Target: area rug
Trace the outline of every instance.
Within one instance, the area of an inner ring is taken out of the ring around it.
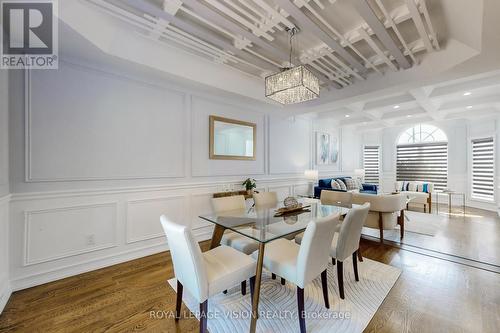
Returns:
[[[387,295],[396,282],[401,272],[400,269],[365,258],[363,262],[358,263],[360,282],[355,282],[351,259],[347,259],[344,265],[344,276],[345,300],[340,299],[338,292],[336,269],[330,262],[328,269],[328,282],[330,309],[325,309],[323,299],[320,278],[315,279],[305,290],[305,300],[306,322],[308,332],[331,332],[358,333],[364,330]],[[296,286],[288,282],[283,287],[280,283],[280,279],[272,280],[270,274],[264,270],[263,276],[259,306],[260,315],[257,326],[257,332],[299,332],[299,326],[297,314]],[[209,299],[208,329],[212,333],[222,332],[227,333],[241,332],[245,333],[249,331],[251,304],[249,289],[246,296],[241,296],[240,287],[236,286],[228,290],[227,294],[219,294]],[[184,288],[183,302],[198,319],[199,304]],[[176,290],[176,282],[175,278],[168,281],[171,287]]]
[[[435,236],[442,227],[447,221],[445,217],[439,215],[433,214],[410,211],[405,211],[405,231],[426,235],[431,236]]]

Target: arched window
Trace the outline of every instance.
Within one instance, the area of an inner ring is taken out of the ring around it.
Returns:
[[[399,137],[397,144],[397,181],[420,181],[434,183],[434,188],[440,190],[447,188],[447,136],[442,130],[434,126],[426,124],[418,124],[404,131]]]
[[[445,133],[440,129],[434,126],[426,124],[418,124],[408,129],[401,134],[398,141],[398,145],[410,144],[430,142],[447,142],[447,137]]]

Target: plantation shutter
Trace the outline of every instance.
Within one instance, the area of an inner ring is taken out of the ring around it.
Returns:
[[[436,143],[425,143],[397,145],[397,181],[421,181],[434,183],[434,188],[441,191],[447,187],[447,142],[440,142]]]
[[[482,139],[472,140],[472,166],[471,197],[477,199],[492,201],[494,200],[494,142],[492,137]]]
[[[365,173],[365,182],[367,183],[379,185],[379,146],[365,146],[364,148],[363,161]]]

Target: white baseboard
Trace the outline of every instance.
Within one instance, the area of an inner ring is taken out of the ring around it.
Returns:
[[[10,290],[15,291],[20,290],[47,283],[80,274],[122,263],[147,256],[166,251],[168,250],[168,243],[149,246],[148,247],[125,251],[121,253],[99,258],[97,259],[64,267],[59,267],[53,270],[44,272],[40,272],[14,279],[10,281]],[[206,226],[192,231],[195,237],[198,242],[204,241],[210,239],[212,235],[212,226]]]
[[[0,314],[2,313],[11,295],[12,291],[10,284],[8,279],[5,279],[0,286]]]

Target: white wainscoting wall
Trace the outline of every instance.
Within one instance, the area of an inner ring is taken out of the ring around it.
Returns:
[[[282,109],[271,115],[235,97],[227,98],[131,72],[122,72],[61,59],[59,71],[34,71],[30,73],[14,73],[10,81],[11,94],[11,181],[10,218],[5,218],[1,226],[7,228],[9,237],[9,272],[6,276],[12,290],[18,290],[125,261],[164,251],[168,248],[159,220],[161,214],[191,227],[199,241],[211,238],[212,226],[198,216],[211,213],[211,195],[229,187],[238,189],[246,177],[256,178],[259,190],[277,191],[281,200],[290,195],[305,194],[311,189],[303,177],[304,170],[312,168],[312,119],[283,116]],[[255,161],[223,161],[208,159],[208,116],[212,114],[257,123],[257,157]]]
[[[10,246],[10,284],[13,290],[19,290],[73,275],[167,250],[167,244],[159,222],[159,216],[163,214],[175,221],[190,225],[197,240],[205,240],[211,237],[212,225],[197,216],[212,213],[210,200],[213,193],[219,191],[222,185],[237,187],[240,183],[222,183],[218,182],[155,187],[55,192],[23,193],[13,194],[11,201]],[[257,179],[261,190],[277,191],[281,200],[289,195],[306,194],[308,190],[307,182],[298,177],[294,178]]]
[[[0,197],[0,313],[1,313],[11,294],[11,290],[9,268],[9,209],[10,195]]]

